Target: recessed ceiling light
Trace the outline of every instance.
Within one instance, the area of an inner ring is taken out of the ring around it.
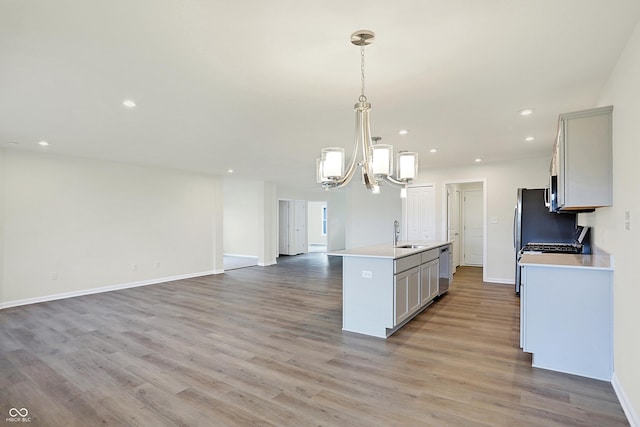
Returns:
[[[525,138],[525,141],[530,142],[535,140],[535,137],[531,136],[529,136]]]
[[[482,162],[482,159],[480,158],[476,158],[474,161],[477,163]]]
[[[233,169],[229,169],[228,168],[227,173],[232,174],[234,173],[234,170]]]
[[[50,144],[46,141],[42,140],[43,141],[39,141],[38,144],[41,146],[47,146]]]
[[[134,101],[130,99],[127,99],[122,102],[122,103],[125,107],[130,108],[134,108],[136,105],[135,101]]]
[[[526,108],[519,111],[519,114],[523,116],[527,116],[531,115],[534,111],[534,109],[532,108]]]
[[[405,129],[402,129],[398,131],[398,134],[403,135],[409,134],[408,133],[409,131]]]
[[[432,148],[431,150],[430,148],[430,153],[436,153],[438,150],[436,148]]]

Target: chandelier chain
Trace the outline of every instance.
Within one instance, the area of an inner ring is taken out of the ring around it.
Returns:
[[[364,45],[360,45],[361,61],[361,94],[359,98],[360,103],[361,102],[365,102],[368,100],[367,99],[364,92],[365,92],[365,62],[364,49]]]

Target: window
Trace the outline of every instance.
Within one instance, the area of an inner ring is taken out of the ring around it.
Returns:
[[[327,235],[327,206],[323,206],[322,209],[322,215],[321,224],[322,228],[321,233],[323,235]]]

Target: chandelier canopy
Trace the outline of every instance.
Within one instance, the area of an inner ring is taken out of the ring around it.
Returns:
[[[371,104],[365,95],[364,52],[364,47],[372,43],[375,37],[373,31],[363,30],[358,30],[351,35],[351,43],[360,47],[361,61],[361,93],[354,107],[356,114],[356,123],[355,142],[352,157],[345,172],[345,160],[344,149],[340,147],[334,147],[324,148],[321,152],[321,157],[316,160],[316,167],[317,181],[325,190],[347,186],[355,174],[357,167],[361,168],[363,184],[374,194],[380,193],[380,184],[384,182],[401,187],[401,196],[406,198],[406,189],[409,183],[418,175],[418,152],[400,151],[396,157],[396,172],[394,177],[393,159],[393,146],[385,144],[380,144],[381,137],[372,137],[370,129],[370,116]]]

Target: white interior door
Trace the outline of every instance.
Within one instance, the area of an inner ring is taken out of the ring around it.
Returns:
[[[289,202],[281,200],[279,202],[279,212],[278,223],[279,231],[278,229],[279,237],[278,241],[279,243],[279,254],[289,255],[290,251],[289,242]]]
[[[463,213],[464,243],[464,265],[479,266],[483,265],[483,190],[465,190],[463,193]]]
[[[306,201],[302,200],[279,200],[279,207],[278,230],[279,236],[278,240],[279,246],[279,254],[288,255],[294,255],[308,252],[307,251],[307,210]]]
[[[295,222],[294,226],[295,242],[294,242],[296,250],[295,251],[296,254],[306,253],[308,248],[307,241],[307,202],[303,200],[295,200]]]
[[[459,189],[454,187],[447,188],[447,197],[448,207],[447,211],[448,215],[448,234],[447,238],[452,241],[452,254],[453,262],[452,261],[453,274],[456,270],[456,267],[460,265],[461,240],[460,231],[461,206],[460,202],[461,198],[461,193]]]
[[[412,187],[408,188],[406,210],[406,239],[412,241],[435,241],[435,192],[433,186],[421,186],[419,187]]]

